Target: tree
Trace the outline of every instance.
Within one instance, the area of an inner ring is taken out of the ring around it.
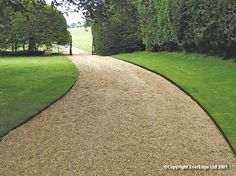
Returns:
[[[28,46],[28,50],[32,51],[36,51],[39,47],[44,45],[48,47],[51,47],[53,43],[64,45],[69,43],[70,38],[70,34],[67,29],[66,21],[62,13],[57,10],[52,8],[51,6],[40,3],[33,3],[33,1],[28,1],[30,2],[24,4],[24,11],[15,11],[9,6],[11,13],[7,13],[6,9],[3,13],[3,17],[9,20],[2,20],[8,24],[4,24],[1,30],[4,32],[0,36],[0,40],[2,40],[5,45],[2,44],[0,47],[3,48],[7,48],[11,45],[12,50],[16,51],[17,49],[21,47],[25,50],[26,46]],[[0,23],[1,21],[2,18],[0,18]]]
[[[10,36],[7,35],[8,32],[10,27],[10,16],[12,15],[12,11],[11,7],[6,6],[3,1],[4,0],[0,0],[0,49],[7,48],[8,46],[8,44],[10,40]]]
[[[138,46],[141,38],[147,50],[152,51],[166,50],[171,51],[179,50],[192,51],[196,52],[214,54],[226,57],[236,56],[235,48],[236,46],[236,16],[235,14],[236,4],[235,0],[154,0],[52,0],[52,6],[63,5],[71,9],[71,4],[76,5],[75,11],[82,10],[85,17],[92,21],[93,35],[95,48],[97,52],[105,49],[109,54],[124,51],[130,50],[130,43],[134,46]],[[13,8],[17,6],[22,7],[20,1],[7,1]],[[128,27],[135,35],[132,36],[127,29]],[[106,49],[101,47],[109,42]],[[132,50],[135,50],[140,47],[133,47]],[[114,30],[113,34],[109,29]],[[118,41],[117,36],[122,40]],[[131,42],[128,44],[126,39]],[[114,41],[118,44],[113,45]],[[135,36],[138,40],[134,40]],[[111,41],[108,41],[110,37]]]

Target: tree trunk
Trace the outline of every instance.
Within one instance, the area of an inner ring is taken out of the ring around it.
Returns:
[[[12,39],[11,46],[12,44],[11,48],[13,49],[11,49],[13,53],[14,49],[14,43]]]
[[[18,46],[17,42],[15,42],[14,49],[14,51],[17,51]]]
[[[32,38],[29,38],[29,43],[28,50],[31,51],[35,51],[36,47],[36,46]]]
[[[72,39],[70,42],[70,55],[72,55]]]

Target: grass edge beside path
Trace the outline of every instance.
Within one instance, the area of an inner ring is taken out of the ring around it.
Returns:
[[[78,77],[78,69],[71,60],[65,56],[53,56],[49,57],[0,57],[0,82],[2,83],[0,86],[0,137],[2,137],[12,130],[28,121],[65,95],[72,87],[76,81]]]
[[[115,58],[129,62],[140,66],[146,68],[163,76],[175,83],[184,90],[206,109],[223,131],[229,140],[235,152],[236,146],[236,72],[236,64],[232,61],[226,61],[216,57],[199,54],[175,53],[162,52],[158,53],[144,52],[136,52],[134,53],[114,55]]]

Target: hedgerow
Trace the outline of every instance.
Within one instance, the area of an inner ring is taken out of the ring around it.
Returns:
[[[94,53],[102,55],[110,55],[119,53],[130,52],[140,50],[142,50],[144,46],[143,46],[141,38],[139,37],[138,30],[138,25],[136,21],[128,16],[125,12],[120,10],[120,11],[116,9],[114,13],[110,14],[109,18],[107,17],[103,18],[103,20],[94,20],[92,27],[93,41]]]
[[[184,50],[190,52],[196,52],[205,53],[227,57],[236,57],[236,1],[232,0],[148,0],[134,0],[136,1],[126,0],[122,1],[122,4],[117,1],[111,0],[110,5],[113,1],[113,8],[111,8],[114,15],[109,15],[108,18],[104,18],[104,23],[100,24],[96,23],[93,31],[95,42],[95,49],[99,54],[101,50],[103,54],[110,54],[132,50],[140,50],[140,41],[140,37],[147,50],[152,51],[168,50],[166,51],[179,51]],[[120,6],[125,7],[126,13],[120,9]],[[127,13],[132,9],[133,17]],[[133,8],[128,7],[131,3],[135,7]],[[137,20],[132,20],[134,18]]]

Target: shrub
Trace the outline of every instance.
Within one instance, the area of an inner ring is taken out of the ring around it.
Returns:
[[[138,5],[138,9],[140,16],[140,27],[141,35],[147,50],[150,51],[166,50],[171,51],[175,51],[179,49],[177,42],[176,32],[175,27],[173,21],[173,16],[172,11],[173,3],[168,0],[149,0],[144,2],[142,0]]]
[[[151,51],[162,50],[172,51],[175,50],[185,50],[191,52],[196,52],[212,54],[227,57],[236,57],[236,16],[235,12],[236,6],[236,2],[232,0],[179,0],[149,0],[144,2],[140,1],[138,10],[140,15],[140,23],[141,35],[147,50]]]
[[[112,13],[106,18],[101,18],[100,23],[97,19],[93,25],[94,47],[96,53],[106,55],[142,49],[142,41],[148,51],[158,51],[160,50],[175,51],[183,50],[191,52],[197,52],[229,57],[236,57],[236,1],[234,0],[137,0],[133,1],[129,0],[118,1],[114,0],[110,0],[105,2],[104,10],[99,11],[100,13],[95,15],[99,18],[105,14],[111,9]],[[128,14],[132,12],[133,16]]]
[[[126,12],[119,9],[116,9],[113,13],[106,17],[99,20],[94,20],[93,24],[92,25],[93,43],[94,51],[96,54],[105,55],[110,55],[120,53],[130,52],[144,49],[141,38],[139,37],[138,30],[138,24],[136,20],[134,19],[135,17],[125,13]]]

